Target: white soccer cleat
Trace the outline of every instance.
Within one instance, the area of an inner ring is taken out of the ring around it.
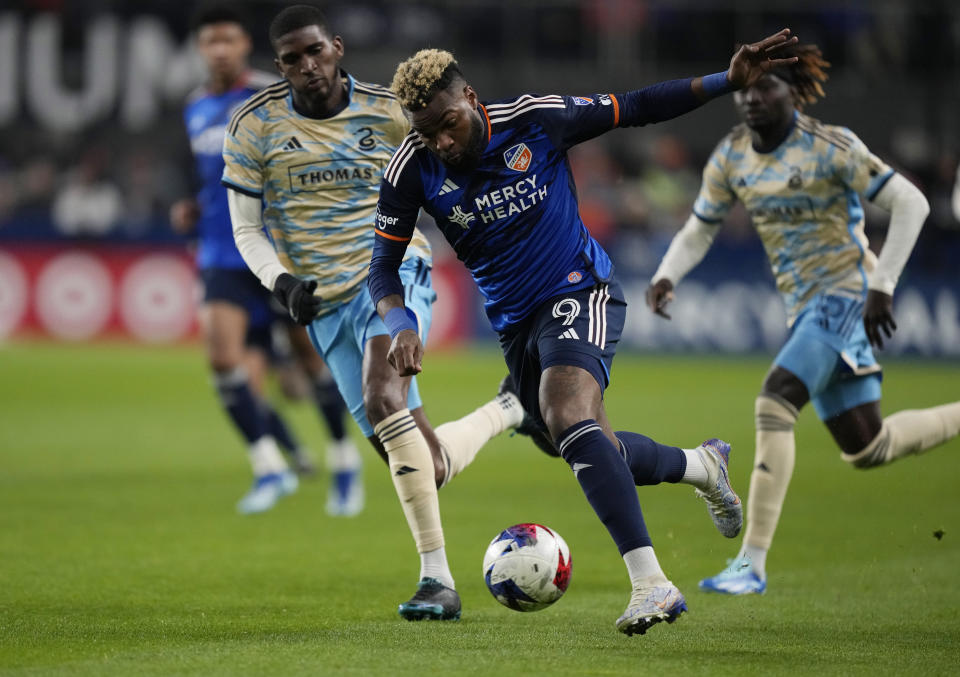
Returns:
[[[253,487],[237,504],[237,511],[242,514],[255,514],[267,511],[273,507],[279,499],[296,491],[299,483],[295,474],[288,470],[280,472],[263,475],[255,479]]]
[[[627,635],[644,634],[652,626],[662,621],[673,623],[687,608],[684,597],[676,587],[669,580],[666,584],[648,588],[634,589],[628,606],[624,613],[617,619],[616,626],[619,631]]]
[[[695,489],[696,495],[704,499],[714,523],[720,533],[728,538],[733,538],[740,532],[743,522],[743,513],[742,502],[731,487],[727,468],[731,446],[720,439],[709,439],[695,449],[708,472],[708,479],[704,489]]]

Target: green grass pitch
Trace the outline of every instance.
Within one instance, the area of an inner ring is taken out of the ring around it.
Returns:
[[[397,617],[396,606],[413,592],[419,562],[385,467],[365,445],[368,508],[356,519],[331,519],[324,514],[326,478],[304,482],[300,491],[263,516],[240,517],[233,506],[250,482],[243,448],[216,405],[201,353],[197,347],[149,348],[122,344],[73,347],[19,343],[0,347],[0,674],[160,675],[693,674],[956,674],[960,647],[960,441],[875,471],[849,469],[811,409],[804,411],[797,428],[798,464],[769,563],[769,591],[762,597],[732,598],[700,593],[696,581],[721,569],[740,544],[720,537],[690,486],[643,487],[640,500],[664,570],[686,595],[690,610],[674,625],[659,624],[643,637],[626,638],[613,629],[630,591],[622,561],[564,463],[546,457],[521,437],[502,436],[481,452],[473,466],[440,493],[449,556],[465,609],[460,623],[408,623]],[[753,458],[752,407],[768,361],[624,355],[618,356],[607,406],[615,426],[688,447],[715,435],[731,441],[733,486],[745,497]],[[554,608],[521,615],[498,605],[485,589],[480,572],[484,547],[501,528],[520,521],[539,521],[561,532],[573,554],[572,586]],[[457,416],[492,396],[504,368],[496,352],[428,353],[421,382],[428,413],[436,424]],[[960,365],[903,361],[886,364],[884,412],[944,403],[960,396]],[[326,438],[310,406],[298,402],[284,408],[314,450],[321,453]]]

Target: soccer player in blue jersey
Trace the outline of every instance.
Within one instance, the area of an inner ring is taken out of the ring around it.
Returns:
[[[704,497],[717,528],[729,538],[738,534],[742,520],[741,503],[729,484],[726,468],[730,446],[714,438],[691,450],[665,446],[637,433],[614,432],[604,410],[603,396],[627,307],[608,256],[581,222],[567,154],[569,147],[620,126],[635,126],[674,118],[725,92],[752,83],[777,62],[774,50],[794,40],[787,30],[739,50],[724,73],[662,83],[628,93],[579,96],[525,96],[482,104],[449,51],[422,50],[398,67],[391,87],[412,119],[413,128],[385,170],[376,218],[376,242],[367,286],[393,338],[388,357],[400,375],[419,373],[423,351],[398,272],[421,208],[432,216],[486,299],[486,312],[498,337],[523,407],[547,432],[622,554],[632,583],[631,599],[615,626],[626,634],[643,633],[656,622],[675,620],[686,608],[684,597],[660,569],[641,512],[635,486],[671,482],[692,483]]]
[[[663,317],[674,287],[705,255],[735,200],[743,201],[762,240],[787,309],[790,335],[766,376],[755,404],[756,449],[747,507],[747,526],[740,552],[724,572],[699,582],[702,589],[731,594],[763,593],[766,588],[766,560],[795,462],[794,426],[800,410],[810,401],[842,451],[842,458],[857,469],[873,468],[938,445],[960,433],[960,402],[922,410],[909,410],[882,417],[880,369],[870,345],[880,348],[896,328],[892,312],[892,294],[929,209],[922,192],[878,158],[849,129],[825,124],[803,113],[804,107],[822,97],[827,65],[816,45],[802,45],[784,51],[798,58],[795,64],[776,68],[733,96],[743,122],[722,140],[709,159],[692,215],[675,237],[653,279],[647,295],[649,306]],[[859,194],[890,213],[889,231],[878,258],[869,250],[864,231],[864,216]]]
[[[398,609],[404,619],[458,620],[462,608],[446,556],[436,489],[464,469],[488,439],[522,422],[522,407],[514,394],[504,393],[466,416],[433,429],[424,413],[415,378],[395,372],[386,361],[391,338],[364,288],[375,237],[372,227],[383,170],[410,127],[394,95],[383,87],[359,81],[340,67],[345,48],[318,8],[302,5],[285,8],[271,23],[269,35],[283,80],[247,101],[232,118],[224,143],[224,175],[235,239],[248,265],[300,323],[308,326],[310,338],[330,368],[357,424],[387,463],[422,562],[417,592]],[[431,258],[429,242],[417,231],[401,270],[401,290],[417,320],[418,337],[427,338],[435,293],[430,284]],[[271,240],[262,231],[266,224]]]
[[[290,453],[299,471],[310,471],[313,463],[282,418],[262,395],[265,364],[272,349],[271,328],[279,316],[287,327],[294,352],[312,382],[315,398],[334,440],[327,456],[332,476],[327,508],[333,514],[354,514],[362,508],[363,494],[358,451],[346,432],[344,403],[330,374],[310,344],[306,332],[271,307],[272,298],[246,266],[235,245],[227,205],[226,189],[220,184],[223,168],[222,150],[225,125],[236,108],[276,77],[249,69],[247,61],[251,46],[243,15],[231,5],[203,5],[193,18],[197,47],[209,73],[208,82],[190,96],[183,112],[199,187],[196,197],[179,201],[171,207],[171,223],[178,232],[198,234],[197,264],[204,287],[201,324],[210,365],[223,408],[247,441],[255,478],[253,488],[238,502],[237,509],[246,514],[267,511],[281,497],[295,490],[298,482],[279,451],[278,444]]]

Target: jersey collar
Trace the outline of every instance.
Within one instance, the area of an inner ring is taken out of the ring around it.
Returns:
[[[486,107],[481,103],[478,102],[478,111],[480,112],[482,121],[487,138],[487,146],[490,142],[492,137],[492,127]]]
[[[784,145],[784,144],[794,133],[800,113],[796,110],[794,110],[791,121],[783,137],[779,143],[768,151],[761,151],[756,149],[751,142],[751,147],[753,151],[761,155],[767,155],[775,152]]]

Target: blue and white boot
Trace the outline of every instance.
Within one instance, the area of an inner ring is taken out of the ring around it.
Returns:
[[[758,575],[754,569],[751,559],[745,555],[741,555],[729,562],[728,567],[715,576],[701,580],[698,587],[702,590],[732,595],[763,594],[766,588],[766,578]]]
[[[296,491],[299,483],[296,475],[287,469],[281,472],[265,474],[256,478],[251,489],[237,504],[237,511],[242,514],[257,514],[271,509],[279,499]]]
[[[362,471],[362,463],[359,451],[350,438],[333,443],[328,449],[327,466],[330,476],[326,507],[327,515],[350,517],[359,514],[364,509],[365,499]]]

